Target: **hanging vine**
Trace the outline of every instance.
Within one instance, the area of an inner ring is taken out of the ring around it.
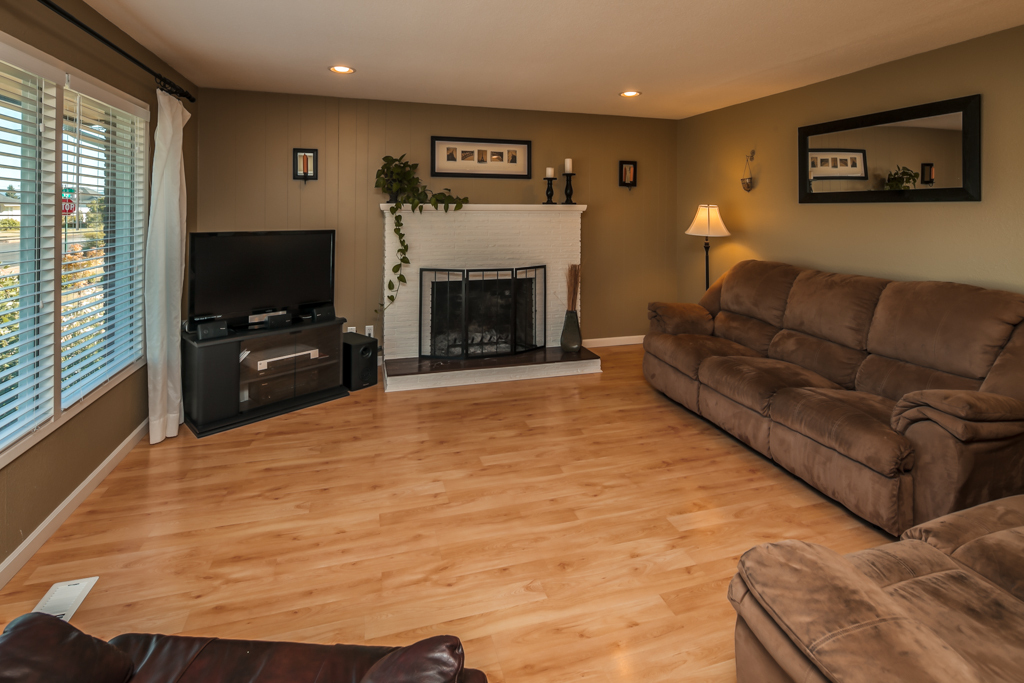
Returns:
[[[412,211],[418,210],[422,213],[424,206],[428,204],[435,209],[442,208],[447,213],[452,206],[457,211],[470,201],[467,197],[458,197],[450,194],[450,188],[444,188],[444,192],[433,192],[422,184],[416,173],[417,165],[404,160],[405,154],[397,158],[390,156],[383,157],[383,164],[377,172],[375,186],[389,196],[389,201],[393,203],[389,210],[394,218],[394,232],[400,242],[395,254],[397,261],[392,267],[393,277],[389,277],[387,284],[386,302],[382,302],[378,312],[385,310],[394,303],[402,286],[408,283],[403,268],[411,263],[408,255],[410,247],[403,229],[402,216],[398,214],[407,203]]]

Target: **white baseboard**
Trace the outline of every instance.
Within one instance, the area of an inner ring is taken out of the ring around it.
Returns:
[[[45,542],[145,435],[148,425],[148,417],[27,537],[15,551],[0,563],[0,589],[7,584]]]
[[[583,340],[583,346],[587,348],[592,348],[627,345],[642,344],[645,335],[636,335],[634,336],[628,336],[588,339]]]

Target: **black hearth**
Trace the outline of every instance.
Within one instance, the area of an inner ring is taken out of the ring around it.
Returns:
[[[515,354],[544,347],[546,338],[546,269],[543,265],[525,268],[452,270],[446,269],[420,269],[420,356],[426,358],[466,359]]]

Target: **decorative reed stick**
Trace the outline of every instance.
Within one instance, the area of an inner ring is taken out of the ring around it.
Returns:
[[[568,266],[566,273],[567,293],[567,310],[573,312],[577,311],[580,284],[581,268],[581,264],[572,264]]]

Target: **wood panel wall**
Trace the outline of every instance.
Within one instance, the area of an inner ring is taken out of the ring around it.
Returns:
[[[435,190],[447,187],[475,203],[539,203],[544,201],[544,167],[554,166],[560,174],[564,157],[574,158],[574,201],[589,205],[583,217],[583,334],[589,338],[644,334],[647,328],[646,305],[650,300],[676,299],[675,230],[676,122],[664,120],[506,110],[220,90],[201,91],[203,118],[199,134],[199,231],[302,229],[337,229],[336,309],[360,330],[372,323],[379,338],[380,318],[375,311],[380,304],[383,273],[383,222],[379,204],[385,199],[373,184],[382,156],[403,154],[420,165],[420,178]],[[431,178],[429,172],[430,135],[526,139],[533,141],[533,180]],[[291,150],[299,146],[319,149],[319,180],[305,183],[291,179]],[[638,160],[638,187],[631,191],[618,186],[618,160]],[[418,267],[414,242],[410,254],[415,275]],[[557,182],[556,201],[563,201],[562,181]]]

